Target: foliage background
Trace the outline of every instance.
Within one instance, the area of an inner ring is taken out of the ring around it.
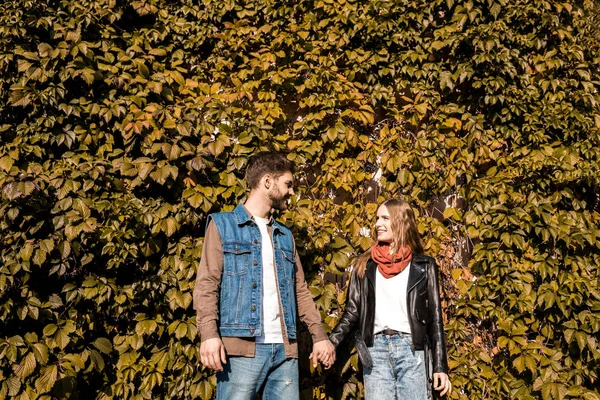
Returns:
[[[343,285],[353,258],[370,244],[368,228],[376,201],[393,195],[408,198],[419,210],[419,228],[426,240],[426,250],[440,262],[454,399],[598,399],[600,308],[599,183],[599,6],[591,1],[521,0],[335,0],[247,1],[6,0],[0,6],[0,398],[212,398],[215,377],[200,365],[191,293],[201,251],[206,214],[233,206],[244,197],[243,171],[248,155],[263,149],[285,150],[300,167],[297,202],[281,217],[293,227],[312,291],[328,327],[334,326],[346,300]],[[321,373],[302,363],[303,398],[361,398],[362,387],[356,355],[346,348],[334,370]]]

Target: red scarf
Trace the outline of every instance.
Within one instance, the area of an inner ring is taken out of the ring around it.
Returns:
[[[395,255],[390,254],[390,248],[389,244],[384,244],[376,243],[371,250],[371,258],[377,263],[380,273],[386,278],[390,278],[402,272],[409,264],[412,258],[412,250],[407,246],[401,247]]]

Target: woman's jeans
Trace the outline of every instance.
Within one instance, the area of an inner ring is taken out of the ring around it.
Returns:
[[[299,399],[299,376],[297,359],[286,359],[284,344],[268,344],[256,343],[255,357],[228,357],[223,371],[217,372],[217,400],[253,400],[258,392],[263,388],[262,399],[267,400],[287,399],[294,400]]]
[[[386,400],[391,399],[424,400],[430,399],[425,367],[423,350],[414,350],[412,346],[412,338],[410,334],[401,333],[392,335],[375,334],[373,346],[368,348],[373,362],[373,367],[364,370],[365,399],[370,400]]]

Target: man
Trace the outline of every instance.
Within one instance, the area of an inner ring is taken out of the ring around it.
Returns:
[[[201,363],[217,371],[217,400],[253,399],[259,390],[263,390],[262,399],[299,399],[299,386],[297,356],[297,316],[307,325],[314,343],[311,357],[314,365],[319,360],[330,366],[335,358],[335,350],[322,327],[320,317],[306,284],[303,271],[290,230],[272,218],[271,210],[286,210],[288,198],[294,194],[293,179],[294,165],[281,153],[261,152],[249,160],[245,179],[250,192],[245,203],[237,206],[234,211],[209,215],[203,250],[194,291],[194,307],[197,311],[197,324],[201,339]]]

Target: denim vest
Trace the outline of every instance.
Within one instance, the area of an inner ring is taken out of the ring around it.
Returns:
[[[220,314],[219,328],[221,336],[232,337],[252,337],[261,336],[263,332],[262,293],[262,271],[261,234],[258,226],[248,214],[242,205],[238,205],[233,212],[223,212],[210,215],[207,223],[213,220],[221,238],[224,263],[221,283],[219,308]],[[278,287],[284,322],[289,339],[296,339],[296,325],[297,313],[295,285],[295,252],[292,232],[286,227],[275,220],[272,227],[272,237]],[[278,301],[274,298],[265,301]]]

